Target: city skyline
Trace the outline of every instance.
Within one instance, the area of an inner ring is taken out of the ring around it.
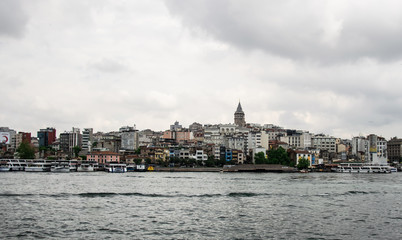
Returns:
[[[233,116],[240,98],[247,123],[273,124],[290,129],[297,129],[344,138],[372,133],[388,138],[401,135],[402,99],[399,93],[401,89],[402,49],[399,43],[402,11],[402,3],[398,1],[375,2],[357,1],[352,5],[347,1],[300,1],[259,1],[247,2],[225,1],[197,1],[185,2],[172,0],[139,2],[99,1],[72,2],[68,1],[7,1],[0,2],[0,79],[2,97],[0,121],[2,126],[7,126],[17,131],[36,133],[40,128],[55,127],[58,134],[76,127],[106,132],[118,130],[122,126],[137,126],[138,130],[149,129],[163,132],[176,120],[186,127],[194,122],[205,124],[233,123]]]

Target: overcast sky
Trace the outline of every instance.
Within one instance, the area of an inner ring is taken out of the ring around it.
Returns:
[[[136,124],[137,129],[166,130],[176,120],[186,127],[194,121],[204,124],[233,123],[233,115],[240,99],[248,123],[270,123],[287,128],[304,130],[345,138],[373,133],[388,138],[402,134],[402,0],[327,1],[323,0],[240,1],[218,0],[189,1],[175,0],[160,1],[74,0],[70,1],[42,0],[1,0],[0,5],[0,90],[2,97],[0,104],[0,126],[7,126],[18,131],[31,131],[34,137],[40,128],[55,127],[58,133],[77,127],[81,128],[92,127],[96,131],[114,131],[123,126]]]

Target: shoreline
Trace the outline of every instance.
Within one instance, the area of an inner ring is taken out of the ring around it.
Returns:
[[[207,167],[191,168],[169,167],[154,167],[154,172],[266,172],[285,173],[289,173],[298,172],[298,170],[292,167],[280,165],[261,164],[257,165],[251,164],[245,164],[243,165],[224,166],[223,168],[215,167]]]

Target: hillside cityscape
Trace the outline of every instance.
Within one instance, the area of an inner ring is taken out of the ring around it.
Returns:
[[[402,157],[402,139],[396,138],[386,139],[373,133],[367,136],[357,136],[350,139],[343,139],[323,134],[317,134],[301,130],[287,129],[271,124],[261,124],[247,123],[240,101],[234,114],[234,122],[229,124],[202,124],[195,122],[188,127],[184,127],[177,121],[171,125],[169,129],[164,131],[138,130],[135,125],[121,127],[118,131],[108,132],[95,132],[93,128],[84,128],[82,131],[74,126],[71,131],[61,133],[57,136],[57,130],[52,127],[38,130],[36,138],[29,132],[23,132],[5,127],[0,127],[0,132],[2,139],[0,157],[4,159],[16,158],[59,159],[76,159],[94,161],[103,164],[110,162],[135,163],[144,163],[168,166],[183,166],[194,165],[211,167],[228,164],[236,165],[261,163],[255,157],[262,153],[265,159],[270,159],[269,153],[273,150],[281,149],[285,150],[290,162],[286,165],[295,166],[300,158],[308,159],[310,168],[330,164],[346,162],[354,162],[383,164],[387,163],[400,164]],[[21,149],[22,144],[27,144],[34,149],[32,156],[22,156]]]

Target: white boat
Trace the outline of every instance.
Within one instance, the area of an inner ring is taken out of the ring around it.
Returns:
[[[353,163],[341,163],[336,170],[337,172],[344,173],[391,173],[391,167],[388,165],[373,164]]]
[[[113,173],[123,173],[127,172],[127,169],[126,164],[115,163],[111,163],[104,169],[108,172]]]
[[[27,161],[27,166],[25,167],[25,171],[28,172],[49,172],[51,168],[52,162],[42,159],[39,159],[35,160]]]
[[[58,172],[63,173],[70,172],[70,168],[69,161],[63,160],[65,161],[61,160],[60,161],[56,161],[52,162],[50,171],[53,172]]]
[[[0,171],[24,171],[24,170],[26,166],[26,160],[22,159],[2,159],[0,165]]]
[[[0,163],[0,172],[4,172],[11,171],[11,167],[8,160],[1,160]]]
[[[10,160],[11,167],[11,171],[24,171],[27,164],[26,165],[26,160],[24,159],[10,159],[9,162]]]
[[[140,165],[136,165],[136,171],[143,172],[144,172],[148,169],[146,169],[146,165],[144,164],[138,164]]]
[[[77,168],[77,172],[91,172],[95,171],[96,167],[97,169],[98,163],[96,162],[88,161],[84,161],[80,163],[79,163]]]
[[[78,161],[76,160],[69,160],[69,164],[70,172],[76,172],[78,167]]]

